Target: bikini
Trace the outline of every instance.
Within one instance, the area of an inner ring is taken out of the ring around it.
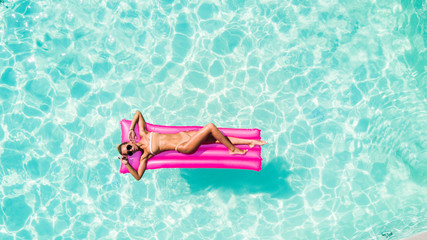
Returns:
[[[176,151],[178,152],[178,150],[177,150],[179,146],[187,142],[191,137],[191,135],[190,135],[186,132],[180,132],[185,134],[190,138],[186,140],[185,140],[180,143],[176,145],[175,150]]]
[[[177,150],[179,146],[183,144],[184,142],[177,144],[175,148],[175,151],[179,152],[177,151],[179,150]]]
[[[149,149],[152,155],[155,155],[152,150],[151,146],[152,144],[152,135],[153,131],[152,133],[151,131],[150,136]]]
[[[150,137],[149,148],[150,152],[152,155],[156,155],[152,150],[151,145],[152,147],[152,136],[153,132],[150,132]],[[177,150],[179,146],[187,142],[189,140],[185,140],[187,141],[184,141],[176,145],[175,150],[175,151],[179,151]],[[187,132],[186,134],[187,136],[191,138],[191,137]]]

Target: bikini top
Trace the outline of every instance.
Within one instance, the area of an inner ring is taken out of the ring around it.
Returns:
[[[150,135],[149,149],[151,154],[154,155],[155,155],[152,150],[151,145],[152,147],[152,136],[153,132],[151,132]]]

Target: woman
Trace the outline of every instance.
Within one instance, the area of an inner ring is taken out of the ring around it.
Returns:
[[[198,131],[193,131],[181,132],[173,134],[161,134],[154,132],[148,132],[146,129],[146,123],[140,111],[136,111],[131,124],[129,134],[130,142],[126,142],[118,145],[117,150],[123,156],[119,158],[136,180],[140,180],[144,173],[146,168],[147,160],[153,156],[163,151],[174,150],[181,153],[190,154],[195,152],[201,144],[222,143],[228,148],[230,154],[246,154],[247,150],[243,150],[236,147],[233,145],[240,144],[249,145],[252,149],[256,144],[261,146],[267,143],[264,141],[243,139],[231,137],[225,137],[214,124],[210,123]],[[130,156],[137,151],[142,151],[142,153],[139,166],[137,172],[128,162],[127,156]],[[141,138],[139,142],[135,142],[136,135],[134,130],[136,123],[138,123],[140,136]]]

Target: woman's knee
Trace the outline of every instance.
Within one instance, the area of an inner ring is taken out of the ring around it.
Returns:
[[[211,129],[217,128],[216,127],[213,123],[209,123],[204,127]]]

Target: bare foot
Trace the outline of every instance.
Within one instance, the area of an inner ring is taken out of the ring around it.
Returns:
[[[237,154],[242,155],[246,154],[248,150],[247,149],[243,150],[236,147],[235,148],[234,150],[229,150],[229,152],[232,156],[233,155]]]
[[[254,140],[252,140],[252,141],[249,145],[250,148],[252,148],[256,145],[262,146],[263,145],[267,143],[266,141]]]

